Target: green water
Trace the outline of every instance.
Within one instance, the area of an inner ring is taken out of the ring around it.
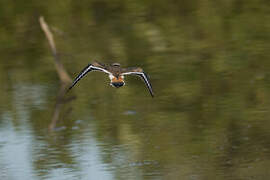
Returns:
[[[0,180],[34,180],[38,179],[61,180],[71,179],[100,180],[164,180],[177,179],[198,180],[220,179],[245,180],[249,179],[269,180],[270,174],[270,2],[261,0],[190,1],[184,0],[176,1],[132,0],[126,1],[114,0],[64,1],[60,0],[36,1],[19,1],[1,0],[0,6]],[[60,58],[70,76],[74,78],[83,67],[95,60],[105,63],[117,62],[126,67],[133,66],[141,66],[149,75],[156,95],[152,99],[141,79],[134,77],[126,77],[126,86],[118,89],[111,87],[107,75],[99,72],[91,72],[75,86],[66,98],[77,97],[61,105],[59,118],[53,130],[49,130],[55,110],[60,83],[49,46],[38,20],[41,14],[52,28]]]

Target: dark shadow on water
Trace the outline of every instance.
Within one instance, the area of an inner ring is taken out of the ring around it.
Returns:
[[[76,96],[69,96],[68,94],[66,98],[66,87],[68,87],[64,84],[61,84],[58,93],[54,110],[51,122],[49,125],[49,130],[51,131],[55,129],[56,127],[56,125],[59,120],[61,111],[63,111],[63,106],[68,104],[72,101],[76,99]],[[70,105],[65,112],[63,112],[63,118],[68,116],[71,112],[72,111],[72,107]]]

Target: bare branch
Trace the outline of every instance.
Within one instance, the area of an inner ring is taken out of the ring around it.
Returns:
[[[59,58],[54,41],[53,34],[51,32],[49,27],[42,16],[39,19],[40,25],[46,36],[46,37],[48,40],[52,53],[54,57],[55,66],[59,76],[61,82],[65,84],[70,84],[72,81],[68,74],[64,68],[64,67]]]

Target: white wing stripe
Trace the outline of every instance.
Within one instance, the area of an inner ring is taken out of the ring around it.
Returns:
[[[90,66],[94,69],[92,70],[100,70],[106,73],[111,74],[110,72],[102,68],[93,66],[92,65]]]
[[[130,74],[139,75],[141,77],[147,86],[148,89],[152,97],[154,96],[154,95],[151,84],[150,83],[147,76],[144,72],[127,72],[120,74],[123,75],[132,75]]]
[[[86,74],[90,71],[91,71],[92,67],[92,65],[89,66],[79,74],[79,75],[75,80],[75,81],[80,79]]]
[[[94,65],[90,64],[84,68],[75,79],[72,84],[69,88],[69,90],[82,78],[89,72],[93,70],[97,70],[102,71],[106,73],[111,74],[110,72],[102,68],[93,66]]]

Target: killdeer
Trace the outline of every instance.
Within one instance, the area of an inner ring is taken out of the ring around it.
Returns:
[[[154,97],[154,92],[153,94],[152,86],[147,75],[142,69],[142,68],[137,67],[125,68],[121,68],[119,63],[114,63],[110,65],[105,65],[97,62],[93,62],[95,63],[89,64],[80,72],[71,85],[68,90],[69,90],[82,78],[89,72],[92,71],[100,71],[108,74],[111,82],[110,81],[110,85],[117,88],[121,87],[125,85],[124,78],[125,75],[136,75],[142,78],[142,79],[146,85],[152,97]]]

